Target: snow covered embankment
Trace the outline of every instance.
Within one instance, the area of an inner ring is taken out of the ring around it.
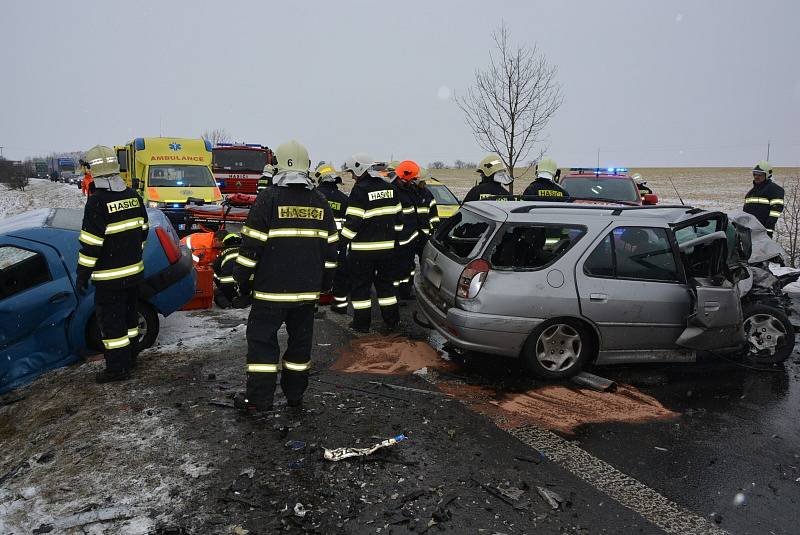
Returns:
[[[76,185],[72,185],[52,182],[47,179],[31,179],[28,187],[23,191],[8,189],[5,185],[0,185],[0,220],[26,211],[41,208],[83,208],[85,204],[85,198]]]

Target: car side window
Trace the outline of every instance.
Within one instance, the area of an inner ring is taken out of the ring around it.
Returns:
[[[444,224],[439,227],[435,234],[434,240],[444,252],[449,253],[459,258],[466,259],[473,258],[478,252],[481,244],[485,242],[494,227],[494,223],[487,219],[465,210],[461,210],[453,216],[447,219]]]
[[[678,269],[673,250],[668,238],[666,229],[642,227],[618,227],[603,239],[592,252],[584,264],[584,270],[587,275],[599,277],[611,277],[623,279],[644,280],[672,282],[679,281]]]
[[[43,283],[52,280],[46,260],[42,254],[12,246],[0,246],[0,299],[4,299],[12,296]]]
[[[552,225],[506,225],[498,234],[493,247],[489,251],[489,260],[494,269],[539,269],[551,264],[566,253],[585,233],[584,228]]]

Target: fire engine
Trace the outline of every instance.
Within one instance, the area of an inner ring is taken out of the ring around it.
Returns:
[[[212,167],[215,179],[220,190],[224,194],[257,194],[258,181],[262,174],[264,166],[269,163],[273,163],[273,153],[268,147],[258,144],[250,144],[218,143],[213,149]]]

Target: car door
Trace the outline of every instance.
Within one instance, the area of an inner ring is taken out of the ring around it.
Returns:
[[[687,322],[687,327],[676,342],[683,347],[698,350],[716,350],[736,347],[743,343],[745,338],[743,327],[741,301],[738,286],[733,280],[728,264],[730,236],[726,234],[727,218],[722,213],[714,213],[706,217],[688,222],[676,227],[674,231],[679,248],[683,266],[688,278],[690,295],[692,299],[692,310]]]
[[[576,265],[576,280],[581,314],[596,325],[601,335],[601,351],[625,350],[676,349],[676,341],[686,327],[686,318],[691,309],[691,297],[679,267],[674,243],[667,228],[626,225],[616,225],[589,247]],[[629,244],[635,238],[637,244]]]
[[[71,354],[67,336],[67,323],[76,306],[77,302],[73,287],[58,253],[54,248],[40,243],[8,237],[0,237],[0,393],[15,386],[17,382],[60,363]]]

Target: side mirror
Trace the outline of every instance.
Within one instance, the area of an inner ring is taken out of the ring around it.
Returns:
[[[137,190],[141,189],[141,183],[140,179],[136,178],[133,178],[131,181],[131,185],[133,189]]]
[[[658,203],[658,196],[655,194],[645,194],[642,199],[643,199],[643,205],[657,205]]]

